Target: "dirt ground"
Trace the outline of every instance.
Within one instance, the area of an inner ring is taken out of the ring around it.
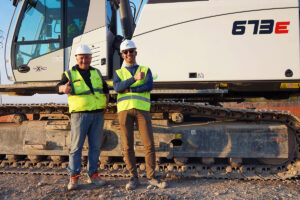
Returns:
[[[165,189],[149,188],[145,178],[141,178],[141,184],[135,191],[128,191],[124,190],[127,179],[123,178],[103,178],[108,181],[106,186],[98,187],[93,185],[87,184],[85,175],[80,177],[80,186],[79,190],[73,191],[67,191],[66,187],[68,183],[68,176],[63,176],[29,175],[0,174],[0,200],[10,199],[8,200],[17,199],[128,199],[162,199],[160,200],[168,199],[283,199],[300,199],[300,179],[285,181],[266,181],[224,180],[174,177],[167,180],[169,187]]]

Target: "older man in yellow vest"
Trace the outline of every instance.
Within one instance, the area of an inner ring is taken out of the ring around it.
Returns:
[[[155,177],[155,154],[153,134],[151,122],[150,108],[151,104],[150,99],[150,92],[153,88],[153,80],[151,70],[147,67],[138,65],[136,62],[137,53],[135,43],[130,40],[126,40],[121,43],[120,50],[123,58],[126,64],[126,66],[116,71],[114,75],[114,88],[118,94],[117,99],[117,107],[119,120],[123,139],[124,153],[125,161],[131,177],[126,187],[127,190],[132,190],[136,188],[139,183],[138,178],[134,148],[134,122],[137,122],[139,131],[145,150],[145,157],[147,176],[149,184],[160,188],[164,188],[167,186],[166,182],[162,182]]]
[[[70,181],[68,185],[69,190],[78,189],[78,178],[80,177],[82,149],[87,135],[88,141],[89,146],[88,153],[88,164],[87,168],[89,177],[88,182],[98,185],[104,185],[105,181],[100,179],[100,175],[97,172],[100,153],[100,149],[102,138],[104,119],[103,112],[106,107],[108,101],[109,95],[108,96],[109,91],[106,83],[103,79],[99,70],[90,66],[92,58],[92,53],[87,45],[81,45],[76,50],[76,60],[78,64],[73,67],[64,73],[60,82],[57,86],[57,90],[59,94],[68,94],[69,111],[71,114],[71,149],[69,157],[69,161],[68,170],[70,174]]]

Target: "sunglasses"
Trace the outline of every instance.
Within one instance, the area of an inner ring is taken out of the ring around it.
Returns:
[[[121,53],[126,54],[128,54],[128,52],[132,54],[133,53],[136,51],[133,49],[130,50],[126,50]]]

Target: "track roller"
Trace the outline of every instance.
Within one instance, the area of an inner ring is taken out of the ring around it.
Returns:
[[[228,173],[231,173],[232,172],[232,168],[234,167],[231,166],[227,166],[225,170],[227,174]]]
[[[49,168],[53,169],[54,168],[58,168],[59,167],[59,163],[55,162],[50,162],[49,164]]]
[[[44,156],[36,155],[28,155],[27,157],[32,163],[36,163],[41,161],[42,159],[43,161]]]
[[[120,166],[118,163],[114,163],[116,164],[113,164],[112,168],[114,169],[112,170],[119,170]]]
[[[68,162],[63,162],[61,165],[62,168],[65,169],[68,167]]]
[[[111,157],[105,156],[100,156],[100,163],[103,164],[107,164],[111,163],[111,159],[112,161]]]
[[[213,165],[215,162],[215,158],[211,158],[207,157],[206,158],[202,158],[201,160],[204,165],[209,166]]]
[[[105,164],[100,164],[100,168],[101,170],[105,170],[106,169]]]
[[[9,162],[7,161],[2,161],[0,167],[8,167],[9,166]]]
[[[169,172],[173,172],[174,170],[174,166],[171,164],[170,163],[167,167],[167,169]]]
[[[50,156],[51,160],[56,163],[60,163],[66,160],[65,156]]]
[[[10,162],[16,162],[21,160],[25,158],[24,157],[23,155],[6,155],[6,159]]]
[[[146,169],[146,165],[142,163],[142,164],[139,165],[139,169],[142,171],[145,171]]]
[[[176,157],[178,158],[174,158],[174,161],[176,165],[181,166],[185,165],[188,161],[188,158],[184,157]]]
[[[237,168],[241,166],[242,162],[242,158],[229,158],[229,162],[232,167]]]
[[[25,114],[15,114],[13,117],[13,122],[18,123],[16,124],[20,124],[24,121],[28,119],[27,118]]]
[[[28,168],[33,166],[32,162],[28,161],[26,161],[24,165],[25,168]]]
[[[20,166],[21,165],[17,162],[13,162],[11,166],[15,168]]]

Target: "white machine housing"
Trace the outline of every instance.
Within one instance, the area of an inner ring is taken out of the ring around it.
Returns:
[[[269,0],[265,1],[259,0],[240,0],[178,1],[163,0],[159,1],[150,0],[143,9],[134,34],[133,38],[138,48],[138,63],[151,67],[152,73],[158,75],[157,82],[208,81],[233,81],[290,80],[300,79],[299,56],[299,0]],[[238,25],[235,31],[240,32],[244,29],[244,34],[233,35],[234,23],[238,21],[248,22],[252,20],[252,24]],[[270,23],[263,20],[270,20],[274,22],[271,33],[263,33],[269,31]],[[286,76],[287,70],[292,71],[292,76]],[[276,34],[276,25],[279,32],[289,32]],[[259,23],[256,28],[254,23]],[[289,22],[286,26],[284,22]]]

